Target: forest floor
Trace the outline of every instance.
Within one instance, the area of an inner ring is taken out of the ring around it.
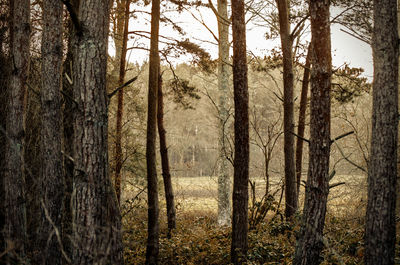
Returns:
[[[174,187],[177,215],[177,227],[172,234],[172,238],[167,238],[167,227],[165,203],[160,194],[160,264],[230,264],[230,227],[219,227],[216,222],[217,196],[217,186],[216,178],[204,177],[197,178],[174,178]],[[364,219],[366,200],[365,183],[365,176],[336,176],[331,184],[342,182],[346,183],[331,189],[329,197],[324,236],[325,249],[322,254],[324,260],[322,264],[363,264],[363,251]],[[285,222],[282,217],[283,207],[277,208],[281,192],[276,192],[275,198],[270,203],[269,211],[259,224],[249,230],[249,249],[247,257],[247,264],[291,264],[296,242],[296,237],[299,230],[301,216],[296,216],[296,220],[292,223]],[[125,253],[126,264],[144,264],[145,258],[147,234],[147,211],[144,192],[136,198],[137,191],[131,190],[131,197],[135,198],[124,205],[123,212]],[[251,193],[249,209],[257,209],[264,190],[264,180],[256,179],[256,201],[253,205]],[[400,264],[400,247],[397,248],[396,264]],[[275,189],[281,185],[276,181]]]

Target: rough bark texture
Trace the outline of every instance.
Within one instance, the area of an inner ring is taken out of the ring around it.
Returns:
[[[293,57],[292,53],[293,40],[290,32],[289,11],[288,0],[276,0],[279,13],[280,34],[283,59],[283,72],[284,94],[284,149],[285,171],[285,217],[289,220],[297,210],[297,192],[295,171],[294,148],[294,138],[293,134],[294,130],[294,114],[293,85],[294,81],[293,66]]]
[[[4,237],[6,241],[7,247],[12,247],[15,251],[9,252],[9,263],[11,259],[23,259],[25,254],[25,243],[27,238],[26,221],[25,182],[23,171],[23,151],[24,129],[24,104],[26,89],[26,82],[28,77],[30,32],[30,0],[15,0],[10,2],[11,4],[12,23],[11,28],[11,55],[12,67],[10,81],[8,103],[8,109],[6,121],[6,129],[7,137],[5,157],[5,169],[4,184],[5,192],[4,196],[5,208],[5,220]]]
[[[149,79],[148,102],[147,132],[146,151],[148,194],[148,234],[146,254],[146,264],[158,264],[159,242],[159,214],[158,195],[157,180],[156,157],[156,143],[157,117],[157,99],[158,89],[159,67],[160,64],[159,59],[158,41],[159,33],[160,5],[160,0],[153,0],[152,5],[151,32],[150,52],[149,61]]]
[[[394,264],[396,231],[395,222],[395,208],[397,169],[398,97],[398,48],[397,15],[397,0],[386,0],[380,1],[374,0],[374,27],[372,43],[374,66],[373,99],[372,122],[371,155],[368,170],[368,200],[366,218],[365,243],[365,264],[377,265],[384,264]]]
[[[41,153],[43,161],[41,172],[41,194],[40,198],[42,219],[40,227],[40,247],[42,255],[42,264],[62,264],[61,241],[64,186],[63,180],[61,148],[62,133],[61,128],[61,115],[60,98],[62,59],[63,55],[62,30],[62,13],[63,9],[62,2],[58,0],[43,0],[43,7],[42,58],[42,77],[41,100]]]
[[[176,215],[173,190],[170,171],[169,164],[168,150],[166,140],[166,131],[164,125],[164,109],[162,85],[162,77],[163,76],[159,75],[158,86],[158,98],[157,121],[158,131],[159,135],[160,147],[160,152],[162,167],[162,172],[166,202],[167,210],[168,232],[168,237],[171,237],[172,230],[176,228]]]
[[[75,166],[74,171],[73,198],[73,228],[75,249],[73,257],[73,264],[123,264],[121,227],[121,218],[116,197],[108,173],[108,150],[107,133],[108,129],[106,79],[107,55],[107,40],[108,36],[110,1],[106,0],[87,0],[81,1],[78,15],[82,30],[81,36],[74,36],[74,99],[78,105],[74,115],[74,160]]]
[[[330,97],[332,66],[331,65],[331,52],[330,29],[329,12],[330,0],[311,0],[309,8],[311,19],[312,47],[312,66],[311,75],[310,130],[309,165],[304,210],[299,239],[298,238],[293,264],[297,265],[301,264],[305,265],[320,264],[320,254],[323,248],[323,232],[326,210],[327,197],[329,192],[328,185],[330,146]]]
[[[234,264],[240,264],[245,262],[248,245],[247,235],[248,231],[248,192],[249,170],[249,126],[248,103],[248,88],[246,50],[246,31],[244,13],[244,0],[232,0],[232,21],[233,43],[233,74],[234,92],[235,114],[234,128],[235,134],[234,172],[233,199],[232,233],[231,254],[231,259]]]
[[[296,166],[296,174],[297,196],[297,201],[299,196],[301,179],[302,169],[303,148],[304,140],[300,138],[304,138],[305,125],[307,104],[308,91],[310,75],[311,59],[311,45],[309,45],[305,63],[304,68],[301,93],[300,100],[300,107],[299,114],[297,135],[298,135],[296,143],[296,162],[295,160]]]
[[[115,164],[116,162],[115,171],[115,186],[117,198],[119,203],[121,199],[121,171],[123,162],[122,147],[122,124],[123,112],[124,92],[123,88],[118,91],[117,121],[116,119],[116,131],[115,154]],[[126,60],[127,46],[128,34],[129,18],[129,14],[130,0],[125,0],[125,9],[124,14],[122,20],[124,21],[123,28],[123,36],[121,50],[120,54],[119,75],[118,86],[122,86],[124,83],[126,71]]]
[[[218,184],[218,225],[230,225],[231,221],[231,203],[230,199],[231,189],[231,181],[229,173],[228,162],[226,155],[226,145],[225,141],[228,117],[228,113],[227,100],[229,92],[229,47],[230,49],[229,40],[229,21],[227,9],[227,0],[218,0],[217,4],[218,6],[218,30],[219,38],[218,47],[219,51],[218,70],[218,87],[220,95],[219,98],[219,117],[220,121],[219,136],[219,161]]]

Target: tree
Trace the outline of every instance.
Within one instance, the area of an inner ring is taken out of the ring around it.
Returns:
[[[118,101],[117,114],[116,127],[115,160],[115,186],[117,198],[119,203],[121,198],[121,172],[123,160],[122,153],[122,144],[121,146],[122,138],[122,125],[124,94],[124,88],[122,87],[118,92]],[[123,26],[123,33],[122,44],[120,54],[119,70],[119,74],[118,87],[123,86],[126,72],[126,58],[127,48],[129,20],[129,16],[130,0],[125,0],[125,8],[124,15],[118,19],[124,21]],[[119,5],[123,5],[120,2]]]
[[[234,92],[235,114],[234,128],[235,134],[234,171],[233,198],[232,233],[231,252],[231,259],[234,264],[240,264],[245,261],[248,244],[247,236],[248,230],[248,192],[249,170],[249,123],[248,104],[249,98],[248,94],[247,71],[246,44],[246,30],[244,12],[244,0],[232,0],[232,21],[233,43],[233,74]]]
[[[108,172],[108,150],[107,133],[108,129],[106,80],[107,58],[107,41],[108,37],[110,1],[106,0],[97,1],[89,0],[80,2],[78,18],[72,17],[76,31],[73,42],[73,61],[75,70],[73,76],[73,95],[76,106],[74,114],[74,172],[73,195],[74,212],[73,217],[73,238],[75,246],[73,264],[123,264],[122,250],[121,219],[118,205]]]
[[[12,66],[9,89],[6,123],[6,132],[7,140],[6,144],[4,186],[5,192],[4,196],[5,208],[5,221],[4,236],[7,246],[15,250],[9,257],[17,260],[24,258],[25,252],[25,244],[27,236],[26,221],[25,186],[23,172],[23,153],[24,131],[24,103],[29,66],[30,22],[30,0],[17,0],[10,1],[11,23],[10,38],[11,36],[11,56]]]
[[[398,111],[398,55],[397,9],[397,1],[392,0],[378,1],[373,2],[374,18],[374,25],[372,41],[374,68],[372,123],[371,153],[368,170],[368,200],[366,216],[365,243],[365,264],[394,264],[396,235],[395,206],[397,173]]]
[[[320,254],[323,247],[323,231],[325,218],[327,198],[329,190],[329,167],[330,147],[331,143],[330,136],[330,96],[332,68],[329,12],[330,0],[311,0],[309,4],[309,10],[311,18],[312,50],[311,48],[312,64],[311,74],[310,129],[309,160],[308,178],[307,177],[305,202],[299,240],[298,238],[293,264],[297,265],[302,264],[320,264]]]
[[[285,217],[290,219],[297,210],[297,192],[295,171],[294,148],[294,116],[293,85],[294,81],[292,48],[293,44],[293,37],[290,31],[289,12],[288,0],[276,0],[279,16],[280,33],[283,59],[283,71],[284,93],[284,146],[285,168]]]
[[[168,149],[166,139],[166,132],[164,124],[164,113],[163,90],[163,84],[162,75],[160,74],[158,78],[158,83],[157,116],[157,124],[159,136],[160,146],[160,152],[162,168],[162,173],[164,185],[165,196],[167,208],[168,235],[170,238],[172,230],[176,228],[176,215],[173,189],[171,180],[171,176],[169,164]]]
[[[307,104],[308,91],[310,75],[311,65],[311,45],[309,45],[307,53],[306,60],[304,67],[302,86],[299,105],[300,105],[299,113],[298,124],[296,147],[295,162],[296,174],[297,196],[299,196],[301,178],[302,170],[302,166],[303,148],[304,140],[301,138],[304,138],[305,124]]]
[[[59,241],[61,240],[62,222],[62,210],[64,191],[61,150],[61,111],[60,100],[62,57],[63,57],[62,26],[62,2],[58,0],[45,0],[43,3],[43,21],[42,44],[42,73],[41,106],[42,111],[41,120],[41,152],[43,160],[41,174],[41,199],[42,219],[40,229],[39,237],[41,237],[40,244],[40,248],[43,252],[42,261],[43,264],[62,264],[62,258]]]
[[[228,168],[228,161],[226,157],[226,144],[225,142],[227,126],[226,126],[229,116],[227,104],[227,99],[229,92],[229,50],[230,46],[229,41],[229,27],[230,23],[228,19],[227,0],[218,0],[217,3],[218,12],[216,14],[218,22],[218,53],[219,57],[218,62],[218,77],[219,99],[219,117],[220,123],[219,148],[219,161],[218,184],[218,225],[228,225],[231,220],[231,204],[230,199],[231,183]]]
[[[157,111],[158,77],[159,79],[159,54],[158,43],[159,31],[160,9],[160,0],[156,0],[152,2],[151,22],[151,37],[150,44],[149,67],[148,111],[147,126],[146,154],[147,172],[148,207],[148,234],[146,254],[146,264],[158,264],[159,242],[159,215],[158,196],[157,179],[156,156],[156,149]]]

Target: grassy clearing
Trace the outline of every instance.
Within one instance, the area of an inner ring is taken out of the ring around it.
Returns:
[[[167,232],[165,206],[162,193],[160,197],[160,264],[230,264],[230,227],[217,227],[216,222],[217,196],[217,185],[216,178],[204,177],[196,178],[174,178],[173,183],[176,195],[177,213],[177,228],[170,240],[166,236]],[[332,183],[343,182],[346,183],[332,189],[329,198],[325,232],[326,249],[323,253],[324,264],[362,264],[363,254],[364,219],[366,200],[366,181],[364,176],[336,176]],[[293,224],[286,223],[279,216],[271,213],[254,229],[249,231],[249,250],[247,258],[247,264],[291,264],[297,234],[301,217],[297,216],[297,221]],[[144,198],[132,202],[129,213],[124,215],[125,241],[126,250],[125,254],[126,264],[144,264],[145,257],[147,233],[147,212]],[[256,179],[257,197],[261,197],[264,190],[264,183],[263,179]],[[283,207],[277,211],[283,211]],[[276,200],[280,199],[278,194]],[[400,260],[395,263],[400,264]]]

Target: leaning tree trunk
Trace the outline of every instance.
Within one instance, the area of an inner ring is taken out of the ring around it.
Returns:
[[[319,264],[321,260],[320,254],[323,248],[323,232],[326,210],[327,198],[329,190],[328,175],[329,175],[330,139],[330,97],[332,66],[331,65],[331,49],[329,12],[330,0],[310,0],[309,9],[311,16],[312,50],[311,90],[310,115],[310,135],[309,158],[309,165],[304,209],[300,233],[296,248],[293,264],[297,265],[301,264],[306,265]]]
[[[249,126],[248,103],[248,90],[246,48],[246,32],[244,10],[244,0],[232,0],[232,21],[233,43],[233,74],[234,92],[235,114],[234,126],[235,136],[234,171],[233,200],[232,232],[231,253],[231,261],[235,264],[240,264],[245,262],[248,245],[247,232],[248,234],[248,192],[249,170]]]
[[[121,199],[121,173],[123,161],[122,148],[122,124],[123,112],[124,92],[124,88],[121,88],[118,92],[118,96],[117,117],[116,124],[115,161],[115,179],[114,177],[115,184],[116,194],[119,204]],[[122,86],[124,83],[126,72],[126,62],[127,44],[128,38],[129,16],[130,0],[125,0],[125,10],[123,18],[124,22],[124,26],[122,44],[120,55],[119,74],[118,86]]]
[[[11,42],[11,54],[12,68],[11,73],[7,106],[6,131],[7,136],[5,158],[5,165],[4,186],[5,218],[4,237],[8,246],[15,250],[9,253],[9,263],[13,259],[23,259],[25,255],[25,243],[27,238],[26,221],[25,182],[23,171],[23,153],[24,131],[24,102],[26,90],[26,83],[28,75],[29,59],[30,29],[30,0],[15,0],[11,2],[11,28],[10,32]]]
[[[62,2],[58,0],[43,0],[43,7],[42,58],[42,77],[41,100],[41,154],[42,161],[40,195],[40,201],[42,218],[38,235],[40,238],[39,245],[42,255],[42,259],[41,264],[62,264],[62,258],[61,247],[59,243],[61,239],[64,187],[62,166],[61,145],[62,136],[61,125],[61,108],[60,103],[61,73],[63,56],[62,27],[62,13],[63,9]]]
[[[290,32],[289,11],[288,0],[276,0],[279,13],[280,34],[283,57],[283,72],[284,94],[284,150],[285,172],[285,218],[290,219],[297,210],[297,192],[295,171],[294,148],[294,111],[293,88],[294,81],[292,48],[293,44],[292,36]]]
[[[156,157],[156,143],[157,117],[157,99],[158,89],[159,67],[160,63],[159,58],[158,42],[159,32],[160,6],[160,0],[153,0],[152,4],[151,33],[149,68],[149,80],[148,103],[147,133],[146,150],[148,197],[148,234],[146,254],[146,264],[158,264],[159,242],[159,216],[158,195],[157,180]]]
[[[226,155],[226,145],[225,141],[228,128],[227,122],[229,117],[228,113],[227,98],[229,94],[229,47],[230,49],[229,40],[229,21],[227,9],[227,0],[218,0],[218,13],[217,17],[219,38],[218,43],[219,54],[218,67],[218,86],[220,95],[219,98],[219,110],[220,114],[219,117],[220,121],[219,128],[219,161],[218,184],[218,225],[229,225],[231,221],[231,204],[230,200],[231,188],[231,182],[229,173],[228,162]]]
[[[309,45],[306,58],[303,75],[302,86],[300,100],[300,107],[299,114],[297,135],[298,135],[296,143],[296,166],[295,164],[296,172],[297,198],[297,202],[299,196],[301,180],[302,169],[303,149],[304,140],[301,138],[304,138],[305,125],[307,104],[308,91],[310,74],[311,58],[311,45]]]
[[[164,109],[162,81],[162,77],[163,76],[159,75],[158,86],[158,96],[157,123],[159,136],[160,146],[160,152],[162,167],[162,172],[167,209],[168,235],[170,239],[172,230],[176,228],[176,215],[173,190],[170,171],[169,164],[168,150],[166,140],[166,131],[164,125]]]
[[[75,248],[73,258],[73,264],[123,264],[123,258],[122,253],[121,218],[118,205],[108,172],[108,147],[107,134],[108,128],[106,83],[107,53],[110,1],[106,0],[87,0],[80,3],[78,18],[82,31],[77,33],[74,39],[74,52],[73,56],[74,68],[74,99],[77,106],[74,115],[74,160],[75,166],[74,171],[73,210],[73,236]]]
[[[365,243],[365,264],[394,264],[396,236],[396,225],[395,216],[397,167],[398,107],[398,65],[399,47],[397,27],[397,0],[386,0],[380,1],[374,0],[374,26],[372,42],[374,66],[373,99],[372,122],[371,152],[368,170],[368,200],[366,218]]]

